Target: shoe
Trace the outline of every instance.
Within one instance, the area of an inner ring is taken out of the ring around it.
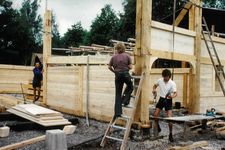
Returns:
[[[158,123],[158,133],[162,132],[161,131],[160,125]]]
[[[174,140],[171,132],[169,135],[169,140],[170,142],[174,142]]]
[[[115,119],[123,116],[120,115],[114,115],[113,119],[115,120]]]
[[[128,106],[129,104],[129,102],[124,102],[123,104],[124,106]]]

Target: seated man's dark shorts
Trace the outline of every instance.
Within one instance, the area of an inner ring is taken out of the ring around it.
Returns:
[[[158,107],[161,111],[164,107],[166,111],[171,110],[172,110],[172,99],[168,99],[160,97],[160,98],[156,106],[157,109]]]

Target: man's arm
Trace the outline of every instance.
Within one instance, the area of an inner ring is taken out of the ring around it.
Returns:
[[[155,94],[156,94],[156,90],[158,86],[157,84],[154,84],[152,93]]]
[[[131,71],[132,67],[132,64],[128,65],[128,67]]]
[[[170,96],[167,97],[167,99],[172,99],[176,97],[177,96],[177,92],[173,92]]]
[[[110,65],[108,65],[108,69],[112,72],[115,73],[115,72],[114,68]]]

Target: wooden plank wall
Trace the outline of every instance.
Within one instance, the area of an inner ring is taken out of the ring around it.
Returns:
[[[159,22],[153,21],[152,23],[151,42],[151,47],[153,50],[166,51],[172,52],[172,44],[173,36],[172,27],[171,25],[167,25]],[[182,54],[193,55],[194,55],[194,42],[195,32],[177,27],[175,27],[175,43],[174,52]]]
[[[218,111],[223,111],[225,107],[225,99],[222,92],[220,91],[221,92],[216,91],[216,81],[215,72],[213,66],[208,64],[201,64],[201,76],[200,84],[201,82],[200,93],[200,111],[201,113],[205,113],[206,109],[214,108]]]
[[[31,81],[33,77],[33,73],[32,71],[33,67],[29,66],[24,66],[6,65],[0,65],[0,93],[21,93],[21,90],[20,83],[27,84]]]
[[[60,111],[72,114],[84,116],[85,112],[87,90],[86,92],[86,75],[87,73],[86,66],[80,65],[82,66],[75,66],[53,67],[49,67],[48,75],[47,90],[47,105]],[[113,113],[114,107],[115,95],[114,74],[109,71],[106,65],[91,65],[89,71],[89,94],[88,111],[90,117],[100,120],[109,120]],[[182,79],[183,77],[181,69],[177,69],[175,76],[175,81],[180,92],[178,92],[178,97],[174,101],[178,101],[182,102],[182,96],[183,84]],[[153,69],[151,73],[151,81],[155,81],[161,77],[161,69]],[[153,100],[153,96],[149,97],[149,101]],[[151,88],[155,82],[151,82]],[[149,88],[149,92],[153,91]]]
[[[59,67],[48,67],[47,80],[47,99],[46,104],[51,107],[62,111],[74,114],[80,114],[83,112],[82,109],[83,98],[81,92],[82,94],[82,90],[83,82],[82,67],[76,66],[63,66]]]

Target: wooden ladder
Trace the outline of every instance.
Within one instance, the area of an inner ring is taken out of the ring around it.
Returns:
[[[217,52],[211,36],[207,23],[204,17],[203,16],[202,31],[202,35],[206,45],[208,52],[214,68],[215,69],[216,77],[217,77],[221,88],[224,95],[225,97],[225,91],[224,82],[223,82],[225,79],[225,75],[223,65],[222,65]]]
[[[103,138],[100,145],[103,147],[105,146],[107,139],[108,139],[121,142],[120,150],[125,150],[128,139],[130,132],[131,126],[133,122],[136,111],[137,106],[141,91],[144,78],[144,74],[143,72],[142,76],[133,76],[134,84],[134,89],[135,87],[137,88],[136,92],[135,97],[132,97],[134,101],[133,102],[133,106],[122,106],[125,108],[131,109],[131,116],[127,116],[123,115],[121,117],[115,118],[113,116],[107,128]],[[111,135],[111,130],[114,129],[119,129],[117,130],[122,132],[121,133],[123,132],[123,139],[121,138],[115,137]],[[116,125],[116,122],[120,120],[126,121],[125,126],[122,126]],[[136,79],[140,80],[138,84],[139,85],[135,85],[135,80],[138,80]]]

